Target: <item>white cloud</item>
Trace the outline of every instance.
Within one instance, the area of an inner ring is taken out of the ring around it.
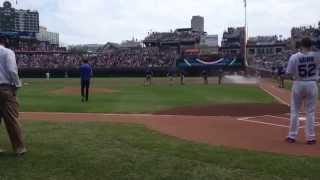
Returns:
[[[146,36],[148,31],[152,30],[157,31],[168,31],[171,29],[190,26],[190,20],[192,15],[201,15],[205,17],[205,27],[209,34],[219,34],[220,38],[223,31],[230,26],[239,26],[243,25],[244,18],[243,13],[243,0],[76,0],[19,0],[18,8],[29,9],[37,9],[40,13],[40,18],[41,24],[46,26],[50,30],[55,31],[60,33],[61,41],[69,44],[78,43],[104,43],[108,41],[120,42],[121,40],[130,39],[134,36],[140,39]],[[320,20],[320,14],[318,9],[320,6],[320,0],[266,0],[262,1],[254,0],[247,0],[248,4],[248,10],[249,30],[251,35],[266,35],[281,34],[288,37],[292,26],[315,24]]]

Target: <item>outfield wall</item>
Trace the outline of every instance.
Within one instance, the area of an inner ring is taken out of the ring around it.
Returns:
[[[61,78],[65,77],[66,72],[67,73],[69,78],[70,77],[79,77],[80,73],[78,68],[64,69],[41,69],[37,68],[33,69],[27,68],[29,69],[19,69],[19,74],[21,78],[46,78],[45,73],[50,72],[51,77],[56,78]],[[144,77],[145,75],[146,68],[98,68],[93,70],[94,72],[94,76],[97,77]],[[170,70],[170,68],[172,72],[172,68],[162,67],[154,67],[152,69],[154,76],[161,77],[165,77]],[[184,71],[187,76],[200,76],[202,69],[189,69],[191,70]],[[235,72],[242,71],[245,69],[238,67],[228,67],[226,68],[221,68],[225,70],[223,71],[230,72]],[[208,73],[212,76],[218,76],[218,72],[220,68],[216,68],[218,69],[210,69]],[[176,73],[180,72],[178,71],[180,70],[176,69]]]

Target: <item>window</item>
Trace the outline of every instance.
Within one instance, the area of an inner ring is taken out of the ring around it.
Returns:
[[[276,53],[281,53],[282,52],[282,48],[276,48]]]
[[[249,49],[249,53],[250,55],[254,55],[255,53],[255,49]]]
[[[258,48],[258,55],[263,55],[265,53],[264,48]]]

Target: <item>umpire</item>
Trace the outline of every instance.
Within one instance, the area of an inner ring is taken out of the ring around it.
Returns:
[[[89,96],[90,80],[93,74],[92,69],[89,63],[88,64],[88,60],[84,59],[83,62],[84,63],[80,66],[81,82],[81,94],[82,98],[81,101],[84,102],[84,101],[88,102]]]
[[[18,156],[24,155],[27,151],[23,142],[21,125],[18,120],[19,116],[19,110],[18,112],[19,105],[16,97],[17,89],[21,87],[21,83],[19,79],[15,53],[11,50],[5,47],[7,43],[7,38],[3,36],[0,36],[0,112],[5,124],[12,146],[15,153]]]

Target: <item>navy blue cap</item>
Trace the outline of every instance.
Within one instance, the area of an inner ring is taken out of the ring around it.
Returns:
[[[8,42],[8,38],[4,35],[0,34],[0,41],[1,43],[6,45]]]

